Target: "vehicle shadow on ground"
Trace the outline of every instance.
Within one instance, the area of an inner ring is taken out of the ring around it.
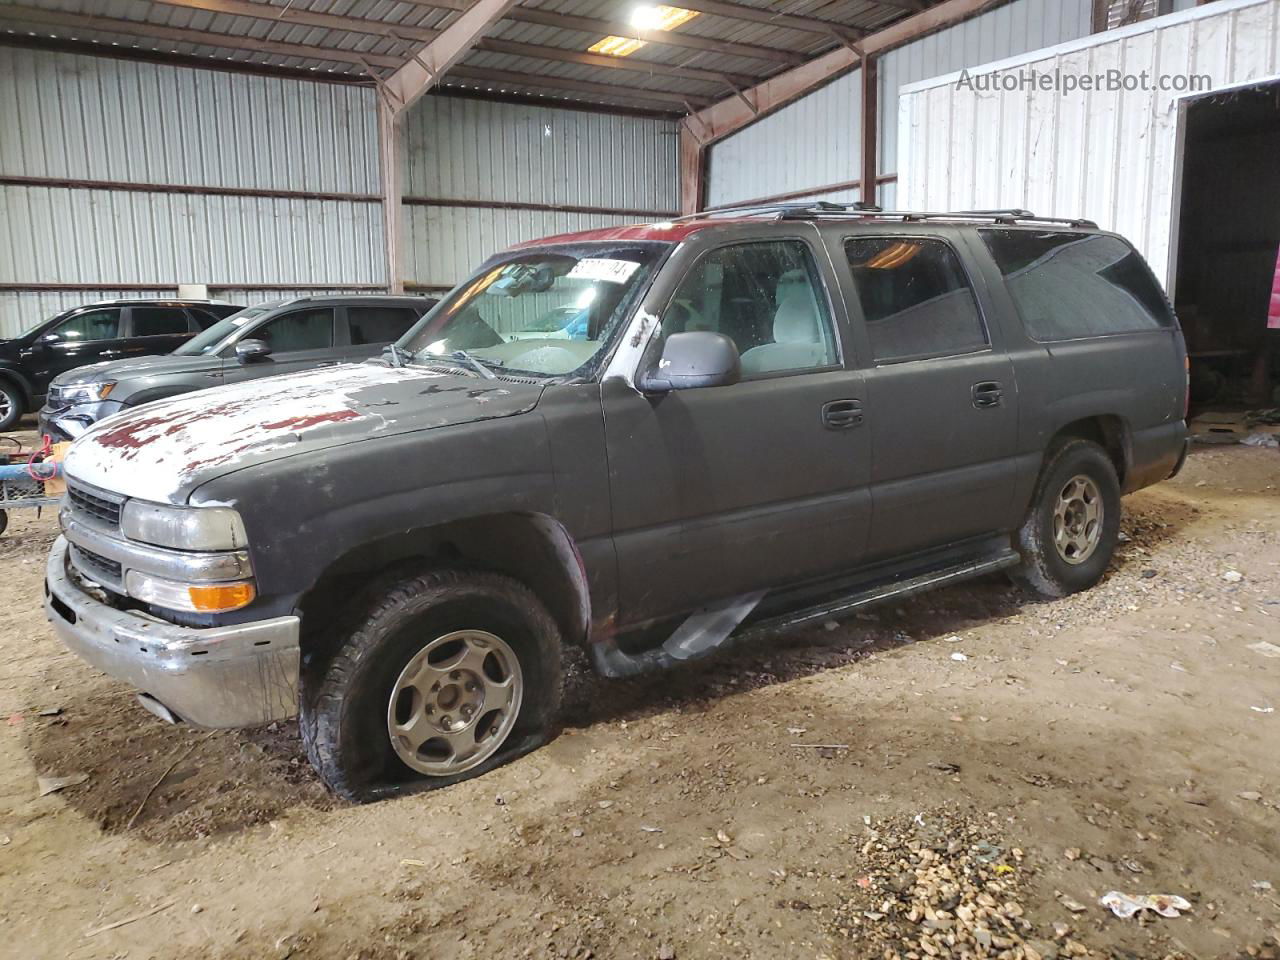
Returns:
[[[61,791],[61,799],[106,833],[131,835],[150,842],[171,843],[236,833],[268,822],[295,808],[326,810],[341,805],[327,793],[305,760],[294,720],[252,730],[211,732],[162,723],[141,709],[130,689],[77,664],[75,678],[61,686],[75,690],[61,714],[30,719],[24,739],[38,777],[88,776],[88,781]],[[621,719],[636,720],[677,710],[694,710],[723,696],[800,679],[880,653],[976,629],[1046,602],[998,574],[959,586],[876,607],[831,627],[822,624],[769,640],[734,648],[720,656],[675,670],[630,680],[607,680],[592,673],[581,651],[570,651],[563,723],[568,728],[584,728]],[[1170,521],[1146,521],[1140,511],[1127,511],[1123,528],[1147,552],[1177,535],[1196,513],[1191,508]],[[1147,558],[1120,550],[1106,577],[1135,576]]]

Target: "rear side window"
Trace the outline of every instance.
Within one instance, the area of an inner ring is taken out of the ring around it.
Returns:
[[[1038,341],[1058,341],[1170,327],[1174,321],[1166,300],[1145,262],[1129,244],[1112,236],[1013,230],[981,230],[983,238],[1002,273],[1028,334]]]
[[[221,315],[204,308],[188,308],[190,314],[195,321],[198,328],[203,331],[208,329],[215,324],[221,319]]]
[[[67,342],[81,342],[114,339],[119,337],[120,319],[120,310],[115,308],[86,311],[69,318],[56,326],[50,333],[55,334],[59,340]]]
[[[821,284],[807,245],[800,241],[750,242],[712,250],[703,256],[681,283],[662,317],[663,334],[696,331],[716,332],[732,338],[740,352],[743,374],[747,377],[829,367],[839,363],[834,333]]]
[[[862,237],[845,240],[845,250],[869,336],[874,360],[878,363],[958,355],[979,351],[990,343],[972,288],[955,251],[944,241],[926,238]]]
[[[371,307],[348,307],[347,314],[351,345],[367,345],[391,343],[399,339],[418,320],[418,313],[411,309],[399,307],[375,306]]]
[[[157,307],[136,307],[131,310],[132,326],[132,336],[139,337],[186,334],[191,331],[186,311],[181,308]]]
[[[271,319],[249,334],[249,338],[265,341],[275,353],[329,348],[333,347],[333,331],[334,313],[331,307],[293,312]]]

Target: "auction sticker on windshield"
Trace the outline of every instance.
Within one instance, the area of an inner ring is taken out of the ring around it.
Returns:
[[[566,275],[572,279],[582,279],[594,281],[602,281],[621,284],[627,282],[640,265],[636,262],[622,260],[601,258],[583,258]]]

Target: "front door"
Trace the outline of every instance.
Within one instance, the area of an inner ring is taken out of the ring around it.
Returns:
[[[723,333],[735,341],[742,358],[743,380],[735,385],[674,391],[658,397],[644,396],[622,380],[607,380],[602,387],[619,583],[619,623],[629,625],[692,610],[704,604],[771,587],[801,582],[854,565],[862,555],[869,524],[869,435],[860,427],[861,376],[844,368],[839,332],[846,317],[826,292],[833,278],[824,274],[807,239],[772,239],[737,243],[704,252],[677,287],[662,313],[662,334],[700,330]]]
[[[65,319],[43,335],[29,349],[33,381],[37,395],[43,395],[47,390],[49,382],[60,373],[89,364],[122,357],[125,342],[122,334],[121,311],[118,307],[87,309]]]
[[[254,339],[264,341],[271,349],[271,354],[263,359],[246,363],[237,363],[234,345],[224,348],[224,378],[228,383],[341,363],[343,348],[335,346],[335,309],[331,307],[313,307],[287,312],[263,321],[236,340]]]
[[[1012,363],[1003,347],[955,246],[945,237],[862,235],[842,237],[842,250],[863,322],[853,325],[866,357],[866,418],[872,446],[871,487],[874,511],[867,559],[885,559],[994,532],[1006,526],[1014,490],[1018,392]]]

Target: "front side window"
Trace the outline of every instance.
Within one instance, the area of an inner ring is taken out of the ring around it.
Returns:
[[[878,363],[961,355],[985,349],[990,343],[972,288],[955,251],[941,239],[875,236],[846,239],[845,250],[864,317],[874,360]]]
[[[56,326],[51,332],[60,341],[72,343],[114,339],[119,336],[120,324],[120,311],[116,309],[89,310],[69,318]]]
[[[273,301],[242,310],[220,320],[208,327],[174,351],[174,355],[211,355],[219,353],[243,327],[281,305],[279,301]]]
[[[248,334],[248,338],[260,340],[268,344],[274,353],[279,353],[332,348],[334,341],[334,312],[332,308],[320,308],[287,313],[269,320]]]
[[[137,337],[182,335],[191,332],[186,312],[182,308],[160,307],[134,307],[131,312],[132,324],[132,336]]]
[[[1175,323],[1167,302],[1145,262],[1131,246],[1114,236],[1025,230],[981,230],[982,236],[1000,270],[1029,335],[1039,341],[1058,341],[1165,328]]]
[[[402,307],[375,306],[371,307],[352,307],[347,308],[348,324],[351,344],[356,346],[392,343],[400,339],[418,319],[418,313],[414,310]]]
[[[470,366],[477,363],[501,373],[552,377],[587,376],[608,352],[608,346],[668,245],[655,243],[590,243],[518,251],[489,261],[478,274],[454,289],[442,303],[426,315],[399,344],[416,362],[429,363],[448,358],[452,365]]]
[[[709,330],[728,336],[738,346],[744,377],[829,367],[840,363],[829,312],[809,247],[800,240],[741,243],[705,253],[681,283],[662,317],[663,334]]]

